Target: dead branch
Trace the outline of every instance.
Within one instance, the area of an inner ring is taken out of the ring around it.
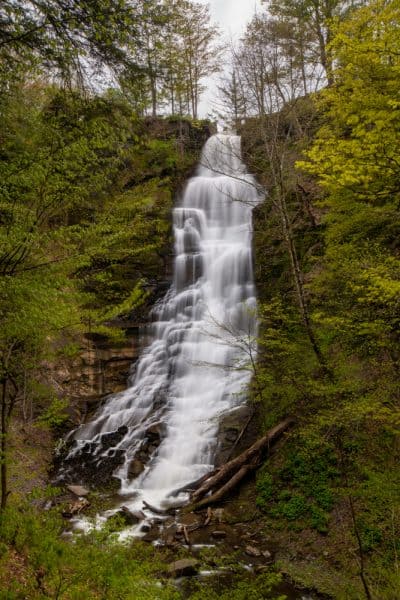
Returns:
[[[264,436],[258,440],[249,448],[238,456],[227,463],[208,478],[192,495],[192,501],[191,510],[207,506],[220,500],[240,483],[247,474],[254,470],[260,465],[264,453],[269,451],[270,447],[276,443],[282,436],[294,423],[294,419],[288,418],[274,427]],[[204,498],[209,492],[215,490],[210,496]]]

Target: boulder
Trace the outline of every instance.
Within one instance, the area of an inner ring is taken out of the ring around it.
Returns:
[[[127,506],[122,506],[117,512],[116,514],[121,517],[125,524],[129,526],[135,525],[145,519],[145,514],[141,511],[131,511]]]
[[[80,485],[66,485],[67,489],[72,493],[77,496],[83,497],[88,495],[90,491],[86,488]]]
[[[230,428],[225,431],[225,437],[226,441],[231,442],[235,442],[239,434],[239,432],[238,430],[233,428]]]
[[[175,561],[169,565],[168,570],[168,575],[175,578],[185,576],[192,576],[196,574],[198,570],[199,561],[195,559],[180,559],[182,560]]]
[[[261,552],[258,548],[248,545],[250,546],[246,546],[245,551],[245,552],[248,556],[255,557],[259,557],[261,556]]]
[[[116,431],[102,434],[100,440],[101,438],[101,445],[103,450],[111,448],[118,445],[118,444],[124,437],[128,432],[128,427],[124,425],[124,426],[119,427]]]
[[[133,459],[128,468],[128,475],[130,478],[134,478],[139,476],[143,471],[144,467],[143,463],[139,460],[137,459]]]
[[[161,436],[161,423],[157,423],[152,425],[146,430],[146,437],[147,437],[153,441],[154,440],[158,440]]]

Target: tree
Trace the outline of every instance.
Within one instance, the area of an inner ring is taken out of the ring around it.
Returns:
[[[329,45],[332,38],[332,27],[335,19],[342,19],[348,12],[352,8],[357,5],[357,2],[338,0],[302,0],[298,3],[291,0],[284,0],[282,3],[275,0],[264,0],[268,7],[271,14],[282,20],[293,24],[297,30],[305,34],[313,44],[315,50],[309,57],[313,63],[319,62],[323,67],[328,83],[332,83],[333,63]]]
[[[203,91],[202,79],[219,70],[218,58],[222,49],[216,44],[219,29],[211,23],[208,7],[189,0],[167,0],[160,4],[151,0],[142,4],[141,29],[139,35],[140,43],[133,39],[132,53],[136,51],[137,63],[123,70],[119,80],[128,97],[141,98],[144,112],[150,107],[152,117],[165,111],[183,116],[188,114],[197,119],[200,95]]]
[[[228,74],[221,77],[218,87],[219,96],[218,111],[219,117],[232,124],[235,130],[237,130],[241,122],[247,116],[247,100],[239,77],[234,67]]]
[[[286,103],[317,89],[321,84],[321,74],[313,63],[314,43],[312,37],[302,23],[284,19],[279,17],[264,14],[255,15],[247,27],[246,31],[237,48],[231,48],[232,64],[241,88],[246,91],[245,95],[249,114],[263,115],[279,110]]]
[[[56,340],[80,329],[85,317],[85,305],[88,301],[87,293],[73,278],[76,271],[88,262],[88,258],[100,241],[99,235],[94,237],[96,213],[101,210],[103,196],[107,193],[126,158],[126,143],[129,119],[126,109],[105,99],[95,98],[89,103],[80,93],[66,94],[57,89],[38,83],[21,86],[9,97],[4,98],[0,108],[3,124],[0,166],[2,185],[0,195],[0,321],[1,501],[1,508],[5,507],[7,496],[7,442],[10,418],[28,380],[28,387],[41,377],[41,362],[54,351]]]
[[[122,64],[131,62],[134,57],[128,55],[126,51],[127,42],[136,38],[140,24],[138,17],[138,2],[131,3],[124,0],[103,1],[71,0],[64,2],[60,0],[3,0],[0,10],[0,60],[3,69],[12,68],[16,62],[25,61],[31,63],[37,60],[46,68],[52,69],[56,75],[78,82],[82,81],[87,63],[92,63],[93,67],[105,64],[114,69],[119,70]]]
[[[218,35],[218,28],[210,23],[210,15],[208,6],[193,3],[186,0],[178,0],[177,9],[181,10],[180,25],[181,45],[183,73],[186,80],[186,96],[190,106],[192,117],[196,119],[198,115],[198,107],[200,96],[203,90],[202,80],[219,70],[219,58],[221,49],[215,46],[215,41]]]

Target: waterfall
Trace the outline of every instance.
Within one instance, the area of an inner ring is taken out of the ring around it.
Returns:
[[[173,212],[175,243],[174,280],[164,299],[155,306],[149,331],[150,343],[143,352],[126,390],[110,397],[91,420],[73,432],[74,444],[66,461],[88,451],[100,462],[108,456],[120,456],[122,460],[115,473],[121,480],[121,493],[127,506],[139,507],[143,500],[154,506],[166,507],[169,503],[187,499],[186,492],[174,493],[213,469],[220,417],[246,401],[246,386],[250,379],[249,354],[253,349],[256,332],[256,303],[252,267],[252,210],[260,199],[252,176],[247,173],[241,159],[240,137],[231,135],[215,135],[206,142],[196,175],[189,180],[181,200]],[[157,447],[150,446],[149,457],[144,470],[136,477],[131,476],[130,466],[150,437],[155,430],[159,432],[160,442]],[[111,442],[104,448],[105,435]]]

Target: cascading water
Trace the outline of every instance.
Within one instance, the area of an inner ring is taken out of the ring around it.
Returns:
[[[70,459],[89,452],[100,463],[107,455],[118,455],[124,459],[116,474],[121,480],[121,491],[126,506],[138,508],[144,500],[152,506],[165,507],[172,502],[187,500],[187,492],[173,493],[212,470],[216,450],[219,417],[245,401],[245,390],[251,376],[248,363],[256,331],[255,294],[252,271],[251,238],[252,209],[260,199],[253,177],[246,173],[240,155],[240,140],[239,136],[215,135],[206,143],[196,175],[188,183],[180,205],[174,211],[175,254],[174,281],[165,298],[153,309],[153,322],[150,328],[150,344],[139,359],[135,375],[131,379],[127,390],[109,398],[91,421],[78,428],[73,434],[75,442],[65,462],[66,470]],[[157,448],[153,448],[144,471],[136,478],[130,478],[130,466],[148,439],[148,432],[158,424],[161,429],[161,442]],[[116,432],[114,447],[103,449],[105,436],[112,440],[112,432]]]

